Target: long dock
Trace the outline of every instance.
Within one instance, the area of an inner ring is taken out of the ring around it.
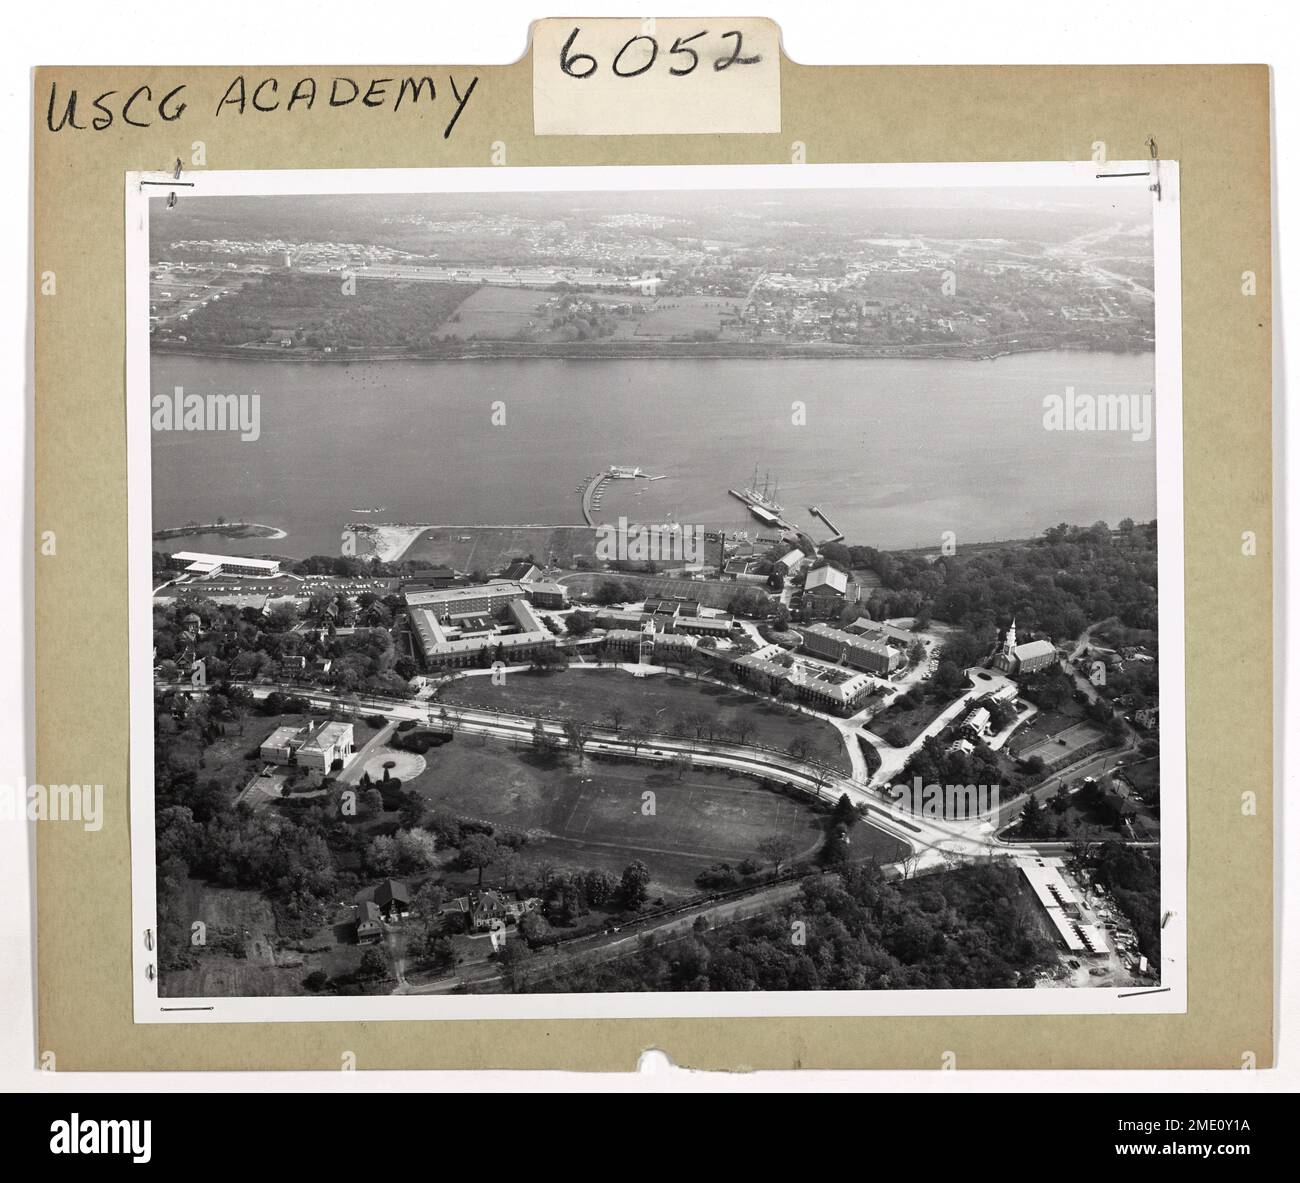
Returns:
[[[592,502],[595,495],[605,482],[611,479],[610,473],[606,471],[598,474],[591,478],[582,495],[582,512],[587,526],[595,526],[592,510]]]
[[[845,536],[819,507],[810,507],[812,513],[822,521],[833,533],[833,537],[824,541],[831,542],[839,542],[843,540]]]
[[[796,527],[786,520],[779,514],[774,513],[762,506],[758,506],[750,497],[734,489],[729,488],[727,492],[740,501],[765,525],[774,526],[787,531],[797,531]],[[759,516],[758,509],[770,516],[772,520]]]

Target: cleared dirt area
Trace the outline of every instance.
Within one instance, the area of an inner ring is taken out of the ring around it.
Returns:
[[[165,971],[160,978],[160,994],[170,997],[257,996],[301,994],[302,954],[275,951],[276,924],[271,906],[258,892],[212,887],[191,879],[186,884],[187,913],[205,925],[207,946],[198,950],[199,964],[191,969]],[[234,954],[236,945],[242,956]]]
[[[465,677],[439,690],[436,701],[493,710],[545,715],[554,718],[577,717],[601,726],[613,724],[613,710],[621,710],[623,724],[641,720],[652,734],[735,741],[746,723],[749,727],[744,742],[785,752],[797,738],[808,743],[808,756],[849,773],[851,766],[841,734],[827,722],[736,689],[667,674],[638,678],[622,670],[572,668],[551,674],[524,672],[509,675],[500,686],[485,677]]]
[[[594,561],[595,547],[595,529],[584,526],[542,526],[480,527],[433,527],[424,531],[402,555],[404,560],[421,559],[462,572],[480,571],[491,572],[504,568],[511,559],[532,554],[538,563],[571,566],[578,557]],[[579,499],[574,495],[574,514],[579,515]]]

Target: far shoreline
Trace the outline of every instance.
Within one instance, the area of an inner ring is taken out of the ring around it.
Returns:
[[[1097,347],[1057,344],[941,352],[921,349],[885,352],[854,346],[775,346],[768,350],[755,348],[718,349],[715,343],[697,346],[684,342],[667,342],[659,347],[573,350],[571,346],[553,349],[537,345],[518,345],[508,342],[484,342],[452,352],[358,350],[346,353],[333,353],[249,348],[244,346],[174,347],[161,342],[151,345],[151,357],[185,357],[202,359],[337,365],[354,363],[554,360],[576,362],[590,361],[717,360],[796,361],[806,360],[851,361],[945,361],[981,362],[1028,354],[1052,352],[1125,356],[1148,354],[1154,358],[1154,346],[1139,348]]]

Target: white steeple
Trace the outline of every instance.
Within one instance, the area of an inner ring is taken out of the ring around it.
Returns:
[[[1004,652],[1009,655],[1013,652],[1016,646],[1016,625],[1014,617],[1007,631],[1004,647]]]

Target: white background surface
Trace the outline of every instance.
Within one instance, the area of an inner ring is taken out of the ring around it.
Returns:
[[[1300,63],[1294,3],[1243,0],[1229,7],[1192,0],[1177,5],[1041,0],[971,4],[962,0],[928,0],[923,6],[850,3],[674,1],[661,15],[769,15],[782,25],[785,53],[803,63],[847,64],[1268,62],[1274,69],[1275,536],[1278,559],[1275,727],[1279,762],[1279,1069],[1266,1072],[937,1072],[704,1074],[678,1071],[652,1061],[643,1074],[566,1074],[457,1073],[75,1074],[38,1072],[33,999],[32,870],[26,825],[0,822],[0,1040],[0,1090],[339,1090],[444,1089],[816,1091],[826,1089],[978,1091],[1008,1089],[1280,1091],[1300,1089],[1300,962],[1294,908],[1284,912],[1282,898],[1300,876],[1290,863],[1300,851],[1300,826],[1286,800],[1298,782],[1294,754],[1282,752],[1284,725],[1300,688],[1300,661],[1282,613],[1298,599],[1282,564],[1295,530],[1295,493],[1285,485],[1284,450],[1296,442],[1295,416],[1285,414],[1283,337],[1287,309],[1297,302],[1294,266],[1284,273],[1278,261],[1297,212],[1293,196],[1300,179],[1300,151],[1295,124]],[[56,11],[37,5],[10,5],[0,63],[0,89],[5,111],[0,136],[6,167],[0,296],[7,341],[0,355],[6,419],[0,434],[0,544],[6,557],[0,577],[0,616],[11,634],[0,676],[0,783],[16,784],[31,772],[31,582],[35,559],[31,464],[31,68],[38,64],[190,63],[199,64],[398,62],[501,64],[519,59],[526,47],[528,21],[570,10],[515,0],[457,9],[392,0],[360,9],[336,0],[270,5],[260,0],[227,0],[217,8],[126,1],[109,6],[67,0]],[[651,15],[650,7],[583,0],[583,15]]]

